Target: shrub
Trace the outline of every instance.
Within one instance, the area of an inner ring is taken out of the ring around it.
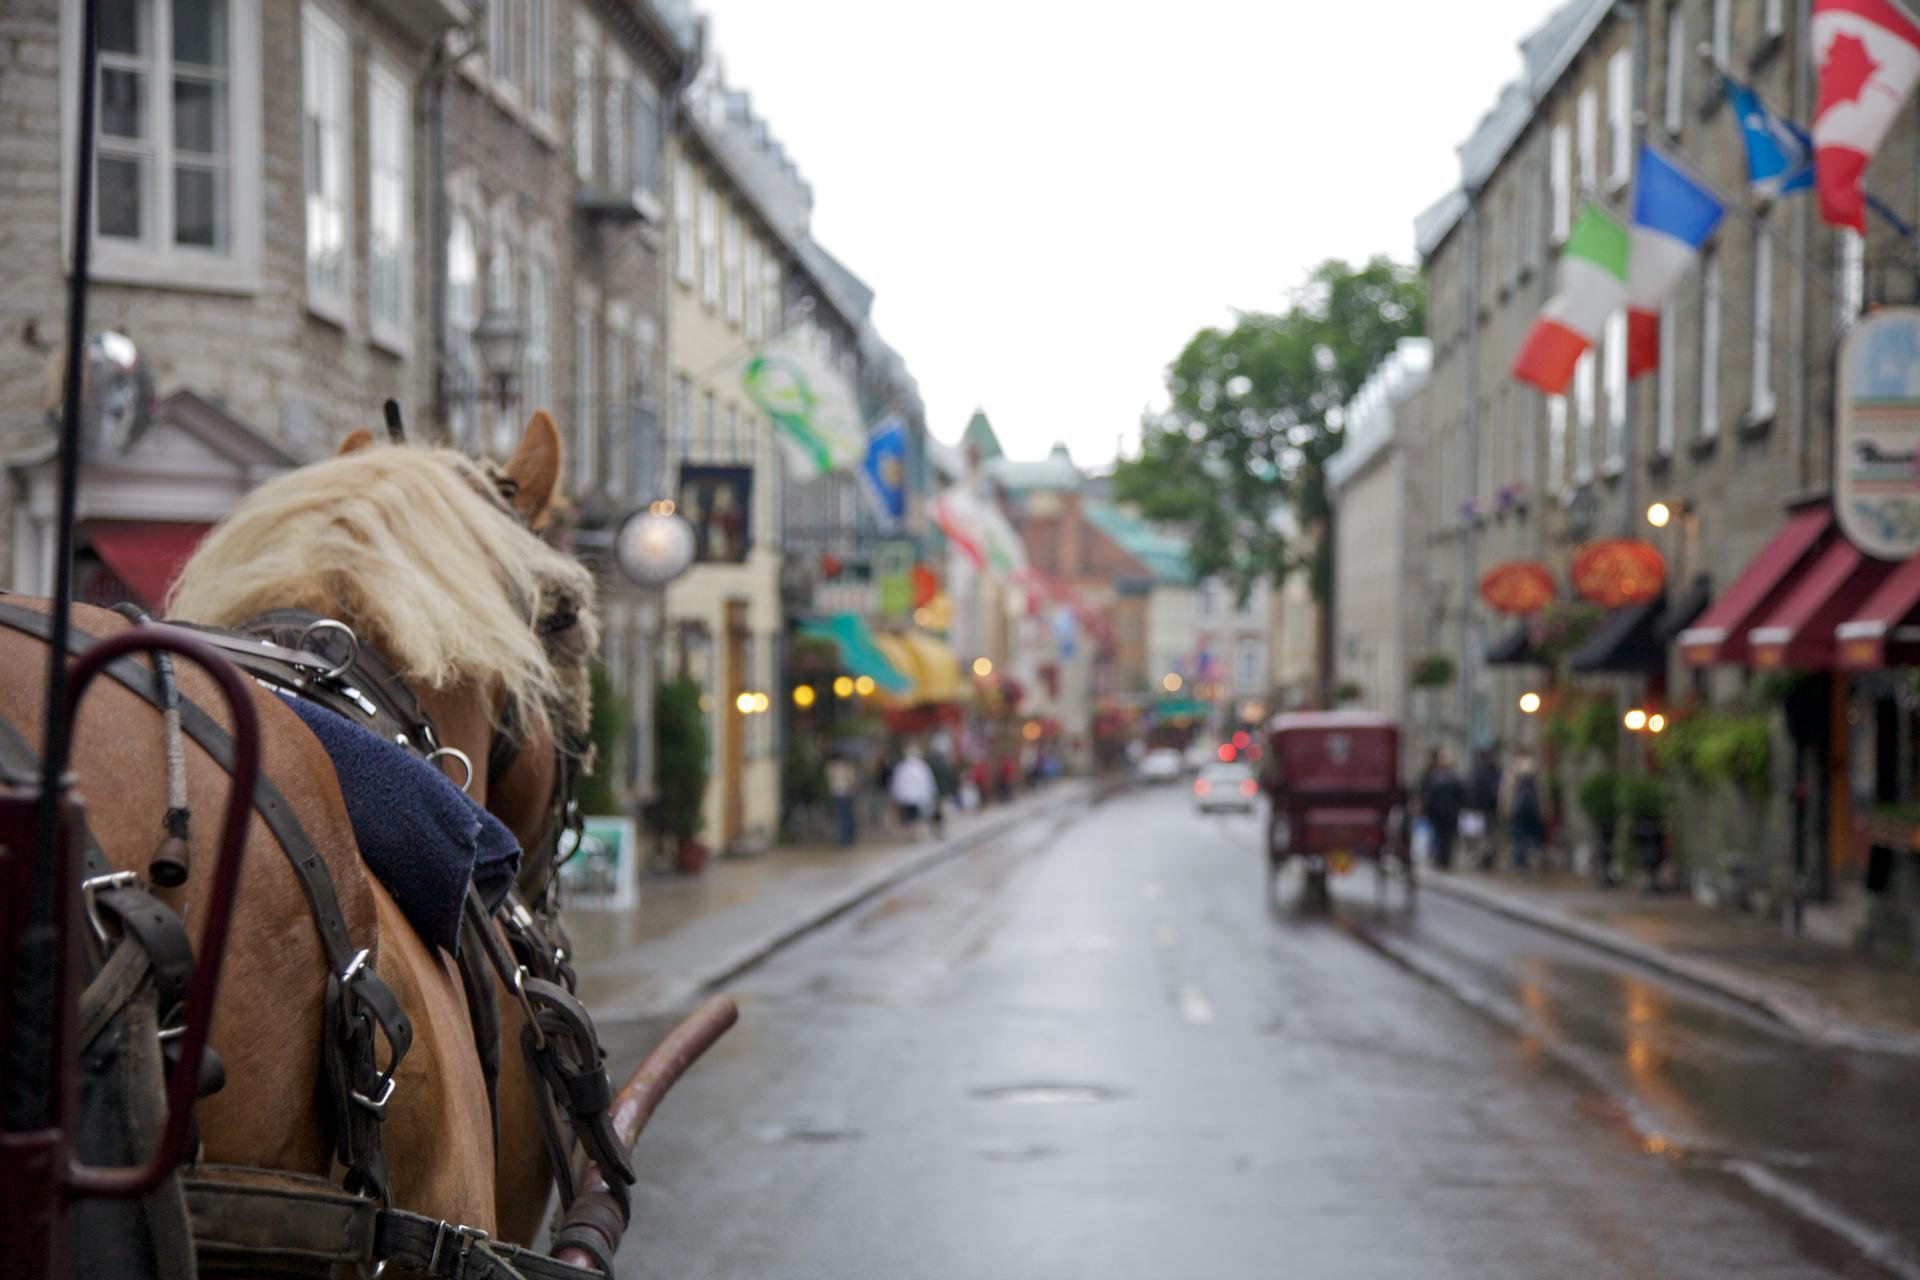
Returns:
[[[698,835],[703,824],[703,802],[708,779],[708,738],[705,715],[700,706],[701,686],[697,680],[683,676],[662,682],[656,698],[656,746],[658,797],[647,809],[647,821],[657,831],[683,842]]]
[[[1614,757],[1617,746],[1620,723],[1616,700],[1611,693],[1596,695],[1584,702],[1575,714],[1572,733],[1574,745],[1579,751],[1596,756],[1604,761],[1611,761]]]
[[[1581,810],[1595,826],[1603,831],[1615,825],[1619,817],[1620,779],[1612,771],[1602,771],[1586,777],[1579,785],[1576,795]]]
[[[1772,744],[1769,717],[1764,713],[1713,715],[1701,731],[1693,756],[1697,775],[1706,781],[1730,783],[1751,797],[1764,797],[1771,784]]]
[[[1668,787],[1661,779],[1646,775],[1627,775],[1618,780],[1617,809],[1632,821],[1650,821],[1663,820],[1670,811],[1672,798]]]
[[[591,769],[578,782],[578,799],[581,812],[588,814],[614,814],[618,808],[618,796],[613,780],[618,767],[619,748],[630,719],[629,704],[617,692],[605,667],[596,661],[590,667],[591,710],[588,736],[591,746]]]
[[[1455,664],[1451,658],[1443,654],[1429,654],[1417,659],[1412,666],[1411,681],[1415,688],[1430,689],[1443,687],[1452,683],[1455,677]]]

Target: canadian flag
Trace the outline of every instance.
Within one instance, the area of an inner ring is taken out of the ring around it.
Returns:
[[[1896,0],[1815,0],[1811,20],[1811,41],[1819,83],[1812,128],[1818,198],[1824,221],[1864,232],[1863,174],[1920,74],[1920,26]]]

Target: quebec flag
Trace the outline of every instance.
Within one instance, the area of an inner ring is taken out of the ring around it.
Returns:
[[[906,494],[906,427],[898,414],[889,416],[871,430],[861,471],[863,486],[880,522],[888,528],[897,525],[904,515]]]
[[[1812,188],[1814,180],[1813,150],[1810,136],[1791,122],[1773,113],[1753,89],[1723,74],[1724,85],[1743,135],[1748,158],[1750,187],[1756,195],[1772,198]]]

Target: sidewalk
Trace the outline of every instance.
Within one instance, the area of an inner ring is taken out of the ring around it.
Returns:
[[[1842,1047],[1920,1055],[1920,970],[1879,962],[1859,952],[1787,934],[1776,921],[1709,909],[1683,894],[1649,897],[1628,889],[1602,890],[1571,874],[1527,877],[1469,871],[1440,874],[1424,873],[1420,888],[1581,940],[1750,1006],[1811,1038]]]
[[[569,911],[565,920],[574,944],[580,998],[602,1020],[638,1017],[675,1006],[733,977],[808,932],[884,890],[1026,822],[1039,821],[1089,800],[1096,793],[1093,780],[1068,779],[1009,803],[948,816],[944,839],[907,841],[891,833],[846,849],[835,846],[776,847],[751,858],[717,858],[696,876],[642,876],[640,907],[627,912]]]

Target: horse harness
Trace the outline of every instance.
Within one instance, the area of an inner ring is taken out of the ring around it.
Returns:
[[[184,1211],[157,1194],[145,1208],[158,1256],[173,1242],[177,1260],[161,1274],[193,1275],[191,1257],[215,1268],[323,1275],[350,1264],[371,1280],[389,1267],[448,1280],[581,1280],[612,1272],[611,1260],[590,1232],[564,1233],[553,1245],[585,1244],[601,1266],[589,1271],[489,1239],[486,1232],[393,1208],[381,1134],[399,1065],[412,1044],[412,1022],[374,968],[370,949],[354,947],[331,875],[282,794],[264,774],[257,779],[253,809],[285,852],[306,899],[327,960],[320,1090],[346,1186],[277,1171],[200,1166],[182,1179]],[[557,901],[549,883],[532,910],[514,894],[498,917],[506,944],[470,885],[464,909],[461,971],[494,1114],[496,1156],[500,1021],[485,963],[525,1008],[522,1048],[543,1086],[535,1092],[564,1210],[577,1193],[558,1112],[565,1112],[573,1136],[606,1174],[625,1220],[626,1188],[636,1178],[610,1122],[611,1091],[591,1019],[575,997],[565,947],[555,945]],[[143,1008],[164,1046],[194,962],[184,923],[129,872],[115,872],[88,836],[82,894],[93,929],[98,969],[81,1000],[83,1047]],[[304,641],[343,625],[282,610],[238,633],[193,628],[263,684],[320,702],[432,762],[446,755],[419,703],[379,657],[355,643],[345,663],[310,651]],[[107,666],[107,676],[169,717],[212,758],[231,773],[235,745],[224,727],[174,687],[168,662],[150,669],[126,657]],[[17,729],[0,716],[0,775],[10,782],[35,777],[38,762]],[[0,601],[0,626],[48,642],[51,622],[43,615]],[[501,733],[487,763],[490,778],[505,774],[520,747],[517,734]],[[572,763],[562,758],[553,809],[570,821]],[[76,628],[69,633],[69,653],[83,654],[97,639]],[[224,1083],[216,1062],[202,1086],[203,1097]],[[184,831],[184,816],[169,808],[167,829]]]

